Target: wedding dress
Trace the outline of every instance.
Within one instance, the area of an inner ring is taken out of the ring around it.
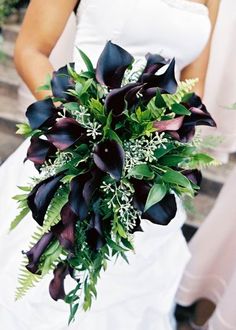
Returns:
[[[181,227],[185,219],[185,214],[179,202],[178,211],[176,216],[168,226],[164,227],[142,220],[143,233],[139,232],[135,233],[135,253],[129,253],[129,265],[122,260],[109,263],[108,270],[102,274],[98,286],[98,297],[89,312],[80,311],[77,318],[69,329],[90,330],[107,330],[111,328],[115,330],[169,330],[174,329],[174,323],[170,315],[173,307],[174,296],[178,286],[184,268],[189,258],[189,253],[184,239],[181,232]],[[193,61],[200,53],[206,44],[210,31],[210,24],[207,8],[201,4],[184,0],[81,0],[77,14],[78,24],[75,45],[74,57],[78,70],[82,63],[76,48],[82,49],[95,63],[107,40],[111,40],[123,47],[137,58],[142,57],[148,52],[157,53],[170,58],[175,56],[178,70],[177,76],[181,69]],[[47,276],[20,301],[14,302],[14,293],[17,282],[18,270],[22,258],[21,251],[28,249],[28,243],[36,225],[29,215],[14,231],[9,234],[8,230],[10,222],[16,215],[16,203],[10,198],[18,192],[16,186],[25,184],[30,176],[35,175],[35,170],[30,162],[23,163],[29,142],[25,141],[16,151],[0,168],[0,259],[1,263],[0,278],[0,324],[2,329],[9,330],[63,330],[67,328],[68,307],[63,301],[55,302],[48,295],[48,285],[52,275]]]

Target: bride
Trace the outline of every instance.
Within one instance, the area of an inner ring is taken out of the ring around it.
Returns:
[[[158,53],[167,58],[175,56],[178,70],[177,77],[183,79],[198,77],[199,82],[195,90],[202,97],[208,59],[211,35],[215,22],[219,4],[218,0],[201,1],[175,0],[81,0],[77,12],[78,25],[75,40],[74,58],[78,71],[81,66],[81,60],[76,48],[82,49],[92,60],[94,64],[108,39],[124,48],[137,58],[143,57],[147,52]],[[115,330],[170,330],[176,328],[171,315],[174,298],[183,270],[189,258],[189,253],[180,229],[185,219],[185,215],[179,202],[177,215],[168,226],[164,227],[145,222],[142,226],[145,232],[135,236],[136,254],[130,255],[130,266],[119,260],[116,264],[110,263],[107,271],[102,275],[98,285],[98,297],[89,312],[80,311],[76,320],[70,328],[84,330],[107,330],[111,328]],[[16,214],[16,206],[11,197],[18,193],[16,185],[25,185],[29,177],[35,174],[33,166],[29,162],[23,163],[29,143],[25,141],[22,145],[0,168],[0,220],[0,258],[1,262],[0,285],[0,313],[1,327],[7,330],[63,330],[67,328],[67,305],[61,301],[57,303],[50,299],[48,292],[48,284],[51,278],[47,276],[20,301],[14,302],[14,291],[17,284],[18,270],[22,256],[20,250],[28,250],[28,241],[35,228],[35,222],[28,216],[12,233],[8,233],[9,224]],[[43,84],[46,76],[54,71],[48,59],[52,50],[63,30],[68,18],[77,4],[77,0],[31,0],[15,49],[15,61],[17,70],[36,98],[41,99],[48,95],[45,91],[36,91],[37,87]]]

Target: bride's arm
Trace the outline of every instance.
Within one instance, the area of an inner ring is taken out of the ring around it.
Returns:
[[[18,38],[16,44],[14,57],[16,68],[18,72],[36,98],[41,99],[47,96],[47,92],[37,92],[36,89],[41,85],[45,83],[46,74],[52,74],[53,68],[48,58],[49,58],[51,52],[63,31],[67,21],[78,0],[31,0]]]
[[[182,70],[181,75],[181,80],[198,77],[199,78],[199,82],[198,83],[195,87],[195,91],[198,95],[202,97],[204,93],[204,88],[207,69],[210,51],[210,48],[212,36],[217,17],[220,1],[221,0],[209,0],[205,2],[207,3],[206,4],[209,9],[209,15],[211,22],[212,26],[211,35],[207,44],[203,51],[197,59],[192,63]]]

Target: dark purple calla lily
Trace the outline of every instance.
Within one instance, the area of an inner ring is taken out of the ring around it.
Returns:
[[[120,87],[125,71],[133,61],[133,57],[125,50],[118,45],[114,44],[110,41],[108,41],[98,60],[96,71],[96,78],[99,83],[107,86],[110,88],[116,88]]]
[[[149,220],[155,224],[162,225],[167,225],[175,216],[177,211],[177,207],[175,197],[173,194],[166,194],[164,198],[160,201],[152,206],[145,212],[144,211],[145,205],[149,192],[151,188],[151,184],[141,180],[133,180],[134,190],[135,188],[134,200],[134,204],[136,208],[142,212],[142,218]]]
[[[48,141],[46,140],[41,139],[37,137],[32,137],[31,139],[31,143],[27,151],[27,155],[26,159],[30,160],[31,161],[36,165],[41,165],[51,156],[55,154],[57,150],[55,146]]]
[[[109,174],[117,181],[121,179],[125,158],[125,154],[123,149],[121,145],[115,141],[113,140],[105,140],[96,145],[93,156],[94,160],[95,163],[100,170]]]
[[[101,215],[97,212],[93,214],[92,215],[90,222],[89,227],[87,231],[87,242],[89,246],[90,246],[92,250],[97,251],[105,244],[105,239],[103,233],[102,226],[102,222]]]
[[[165,59],[161,56],[157,54],[155,54],[147,53],[146,56],[147,63],[144,69],[142,74],[148,74],[152,75],[156,73],[160,68],[167,64],[168,64],[168,60]]]
[[[61,221],[56,225],[51,228],[51,230],[55,236],[59,241],[61,246],[68,250],[72,252],[74,248],[75,238],[75,226],[78,219],[78,216],[72,211],[69,203],[68,203],[66,204],[65,204],[61,211]]]
[[[64,299],[65,297],[64,281],[66,276],[69,274],[69,269],[68,265],[62,262],[60,262],[55,269],[53,273],[54,275],[54,277],[50,283],[49,288],[49,292],[51,297],[56,301],[59,299]]]
[[[28,204],[29,207],[32,212],[32,215],[36,222],[41,226],[43,225],[44,218],[48,207],[55,193],[59,187],[60,185],[60,181],[63,177],[62,173],[57,175],[49,178],[37,184],[33,189],[28,196],[27,200]]]
[[[91,200],[99,186],[104,173],[97,168],[95,168],[90,171],[90,178],[85,182],[83,190],[83,197],[87,205],[89,205]]]
[[[27,259],[28,257],[29,262],[26,266],[27,269],[32,273],[37,273],[38,271],[38,267],[40,259],[40,258],[46,249],[53,239],[53,235],[50,231],[49,233],[45,233],[39,241],[27,252],[26,253]]]
[[[201,171],[200,171],[196,169],[192,170],[185,170],[181,172],[184,175],[191,181],[195,184],[199,186],[200,187],[202,180],[202,176]]]
[[[68,101],[73,97],[67,93],[69,89],[73,89],[75,85],[75,84],[71,76],[69,75],[67,66],[63,66],[65,67],[61,67],[58,71],[53,72],[53,76],[51,80],[51,84],[53,96],[55,97],[64,99]],[[69,65],[74,69],[74,63],[70,63]]]
[[[185,126],[189,125],[190,126],[194,125],[195,126],[200,125],[204,125],[214,127],[216,127],[216,124],[214,120],[211,116],[209,112],[207,111],[206,107],[202,102],[201,98],[194,93],[193,93],[186,103],[184,103],[184,106],[190,110],[191,114],[190,116],[186,116],[185,121]]]
[[[152,88],[153,96],[153,98],[156,94],[158,88],[162,93],[174,94],[176,92],[177,86],[177,82],[175,78],[175,59],[173,59],[164,73],[160,75],[157,75],[143,74],[141,79],[142,83],[146,83],[146,85],[145,89],[148,91],[149,88]],[[153,88],[156,87],[156,90]]]
[[[131,83],[113,90],[108,94],[105,101],[105,105],[108,111],[112,111],[112,114],[115,116],[121,115],[127,106],[129,108],[137,104],[139,100],[136,93],[141,92],[142,96],[142,102],[147,103],[155,96],[158,90],[162,93],[175,93],[177,87],[177,83],[175,77],[175,60],[173,59],[164,73],[160,75],[153,74],[161,67],[168,62],[158,55],[148,54],[147,57],[147,64],[137,83]]]
[[[75,119],[71,118],[62,118],[57,121],[54,126],[50,129],[46,135],[49,141],[58,149],[62,151],[68,148],[74,144],[85,135],[86,131]]]
[[[91,178],[88,172],[83,174],[79,175],[72,179],[70,186],[69,204],[71,209],[76,216],[82,221],[83,220],[87,217],[88,211],[88,205],[84,196],[84,187],[87,181]],[[88,196],[85,197],[89,198]]]
[[[54,105],[51,99],[49,98],[44,100],[38,101],[32,104],[28,107],[26,112],[26,116],[32,129],[34,130],[52,126],[55,122],[58,115],[58,110]]]
[[[159,121],[155,121],[153,124],[154,128],[156,128],[158,132],[169,131],[175,131],[179,130],[183,123],[184,117],[185,116],[181,116],[172,119]]]
[[[77,220],[82,221],[87,217],[88,213],[89,204],[96,190],[99,186],[99,184],[101,177],[101,171],[95,168],[92,172],[86,173],[79,175],[72,180],[70,185],[70,189],[69,200],[64,206],[61,211],[61,222],[54,226],[52,230],[62,246],[68,250],[73,251],[75,240],[75,227]]]
[[[115,116],[122,114],[125,109],[126,105],[126,103],[128,108],[134,104],[135,104],[137,99],[136,95],[138,91],[142,88],[142,85],[137,83],[132,83],[120,88],[114,89],[107,95],[105,102],[106,109],[113,112],[111,113]]]
[[[180,116],[173,119],[161,121],[156,121],[153,125],[159,132],[166,131],[175,139],[182,142],[189,142],[194,137],[195,131],[195,127],[200,125],[204,125],[214,127],[217,125],[206,108],[204,104],[202,104],[201,99],[197,95],[193,94],[193,95],[187,102],[182,104],[192,113],[190,115]]]

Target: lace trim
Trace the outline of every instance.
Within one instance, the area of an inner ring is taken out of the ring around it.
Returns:
[[[197,14],[207,15],[209,14],[208,7],[203,4],[189,0],[160,0],[163,2],[171,6],[179,9],[186,10],[193,12]]]

